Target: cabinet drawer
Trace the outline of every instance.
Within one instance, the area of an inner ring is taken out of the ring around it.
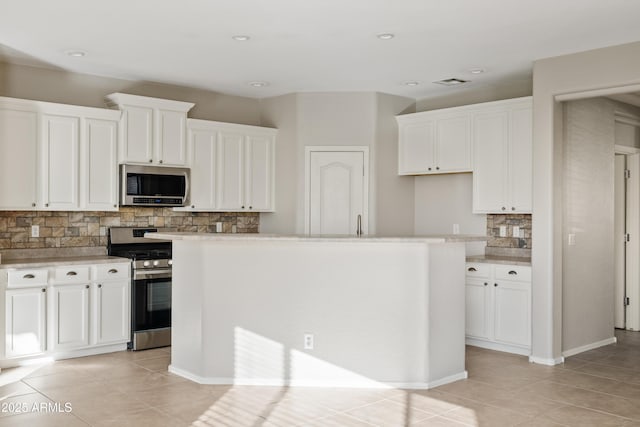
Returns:
[[[507,280],[516,281],[531,282],[531,267],[529,266],[500,265],[495,265],[495,276],[496,280]]]
[[[28,270],[16,270],[8,272],[8,279],[7,288],[25,287],[38,286],[46,285],[48,280],[48,269],[38,269]]]
[[[110,264],[98,265],[95,267],[95,271],[94,280],[103,281],[108,280],[125,279],[129,277],[130,264],[124,263],[117,264]]]
[[[65,266],[56,268],[54,272],[54,280],[56,284],[67,283],[84,283],[89,281],[89,266]]]
[[[478,277],[489,278],[491,269],[491,264],[481,263],[466,263],[466,267],[465,271],[467,277]]]

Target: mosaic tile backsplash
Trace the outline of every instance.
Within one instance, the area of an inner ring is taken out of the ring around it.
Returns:
[[[495,252],[500,252],[505,253],[510,251],[515,255],[527,256],[530,252],[532,246],[531,223],[531,214],[487,214],[487,253]],[[520,227],[522,237],[512,237],[514,225]],[[507,237],[500,237],[500,226],[506,226],[506,231]]]
[[[48,211],[8,211],[0,212],[0,249],[62,248],[107,246],[107,228],[114,226],[157,227],[172,227],[177,231],[194,232],[215,232],[217,222],[223,222],[223,233],[231,233],[235,224],[237,233],[257,233],[259,229],[259,213],[176,212],[168,208],[122,207],[118,212],[91,211],[86,212]],[[31,237],[31,225],[38,225],[40,238]]]

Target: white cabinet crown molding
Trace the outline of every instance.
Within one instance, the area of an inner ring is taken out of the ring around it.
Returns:
[[[196,105],[194,103],[156,98],[129,94],[121,93],[113,93],[106,96],[105,98],[107,105],[111,108],[116,108],[122,106],[142,106],[162,109],[182,112],[186,113]]]

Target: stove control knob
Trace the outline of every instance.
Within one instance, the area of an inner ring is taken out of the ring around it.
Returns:
[[[144,267],[150,267],[151,265],[150,261],[144,261],[143,264]]]
[[[154,260],[153,262],[153,266],[159,266],[160,262],[158,260]]]
[[[170,260],[172,259],[168,260],[168,265],[172,265],[172,260]]]

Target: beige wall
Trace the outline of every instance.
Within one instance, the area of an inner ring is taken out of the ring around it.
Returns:
[[[260,125],[260,102],[256,99],[226,95],[210,91],[156,83],[131,81],[74,73],[65,71],[2,63],[0,70],[0,95],[10,97],[105,108],[104,96],[114,92],[121,92],[139,95],[191,102],[197,104],[189,113],[189,117],[201,119],[255,125]]]
[[[534,63],[533,96],[533,135],[534,139],[533,160],[533,242],[532,254],[533,276],[532,299],[532,360],[544,363],[556,363],[560,360],[562,349],[562,319],[563,242],[565,237],[563,231],[563,150],[562,111],[554,96],[591,91],[606,90],[635,91],[640,90],[640,42],[540,60]],[[596,96],[597,92],[592,92],[591,96]]]
[[[575,245],[568,246],[568,238],[563,238],[563,295],[562,351],[568,351],[612,338],[614,334],[614,154],[615,137],[614,102],[601,98],[568,101],[564,106],[564,148],[563,235],[575,234]]]
[[[375,175],[377,194],[375,209],[377,215],[376,234],[383,236],[400,235],[414,235],[414,181],[412,177],[398,175],[398,131],[396,115],[414,112],[415,103],[412,99],[384,94],[377,94],[376,128],[375,143],[375,154],[377,175]]]
[[[459,88],[464,92],[459,92],[454,88],[450,88],[451,92],[443,96],[433,97],[423,99],[416,101],[416,111],[420,112],[423,111],[460,106],[464,105],[508,99],[532,95],[532,80],[525,80],[505,83],[498,86],[488,86],[473,88]]]

